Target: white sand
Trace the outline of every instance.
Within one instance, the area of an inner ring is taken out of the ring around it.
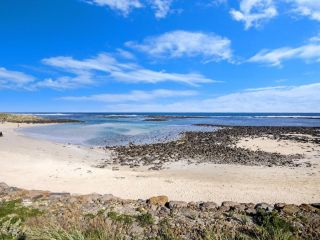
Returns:
[[[115,171],[108,169],[101,169],[93,167],[111,154],[101,149],[91,149],[81,146],[67,145],[29,138],[16,131],[17,124],[0,124],[0,130],[4,135],[0,140],[0,182],[5,182],[10,185],[30,189],[57,191],[65,191],[73,193],[110,193],[122,198],[136,199],[141,198],[145,199],[155,195],[167,195],[172,200],[197,201],[213,201],[218,203],[229,200],[241,202],[283,202],[300,204],[301,203],[320,202],[320,148],[311,144],[296,144],[288,141],[280,142],[267,139],[245,139],[239,142],[239,146],[255,149],[259,148],[268,151],[274,151],[287,154],[292,153],[306,153],[306,161],[313,162],[313,167],[309,168],[305,167],[296,168],[278,167],[256,167],[229,165],[204,164],[196,166],[188,166],[181,162],[170,165],[170,170],[156,171],[122,169]],[[27,125],[19,125],[23,128]]]

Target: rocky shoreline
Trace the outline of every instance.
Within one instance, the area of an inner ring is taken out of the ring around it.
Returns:
[[[148,166],[153,170],[159,170],[163,168],[164,164],[181,160],[185,160],[191,163],[202,163],[206,162],[218,164],[235,164],[255,166],[281,166],[298,167],[302,164],[295,161],[304,157],[300,154],[288,155],[266,152],[259,150],[255,151],[235,146],[238,140],[245,137],[253,138],[260,137],[264,137],[276,140],[290,140],[304,143],[306,142],[316,144],[320,144],[320,128],[296,127],[266,127],[224,126],[205,124],[197,124],[197,126],[208,127],[218,127],[218,130],[210,132],[187,132],[183,133],[180,139],[175,141],[161,143],[138,145],[130,144],[126,146],[106,147],[106,149],[112,150],[114,154],[112,159],[104,162],[99,167],[115,164],[125,166],[129,166],[132,168],[140,166]],[[312,166],[307,161],[306,166]]]
[[[0,122],[22,123],[33,124],[40,124],[59,123],[80,123],[81,121],[73,119],[69,119],[51,118],[45,118],[32,115],[11,114],[6,113],[0,113]]]
[[[13,238],[2,238],[6,239],[79,239],[77,238],[62,238],[49,232],[59,230],[60,234],[67,233],[71,236],[75,229],[85,237],[81,239],[320,239],[320,203],[295,205],[280,203],[272,205],[265,203],[239,203],[227,201],[219,205],[213,202],[193,202],[171,201],[165,196],[159,196],[144,200],[125,200],[117,198],[109,194],[105,195],[94,194],[86,195],[72,195],[68,193],[54,193],[46,191],[26,190],[12,187],[0,182],[0,238],[5,236]],[[99,231],[100,237],[94,238],[87,238],[86,234],[92,234]]]

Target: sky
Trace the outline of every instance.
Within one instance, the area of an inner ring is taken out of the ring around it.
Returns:
[[[40,0],[0,0],[0,111],[11,112],[272,112],[320,112],[320,0]]]

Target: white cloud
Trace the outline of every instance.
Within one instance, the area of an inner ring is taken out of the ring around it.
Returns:
[[[171,9],[171,4],[173,0],[120,0],[84,0],[88,3],[103,7],[108,7],[113,10],[120,12],[122,15],[127,16],[132,10],[142,8],[146,6],[151,7],[155,12],[155,17],[159,19],[164,18],[167,16]]]
[[[190,112],[320,112],[320,83],[315,83],[306,85],[296,86],[269,87],[269,88],[238,92],[214,98],[199,100],[188,100],[172,102],[173,103],[161,104],[152,102],[144,104],[124,103],[108,105],[103,111],[128,111],[145,112],[149,111],[168,112],[183,112],[186,108]]]
[[[166,57],[177,58],[187,56],[189,57],[200,56],[208,60],[231,60],[232,57],[231,42],[229,39],[216,35],[212,33],[194,32],[182,31],[171,31],[158,36],[146,38],[141,44],[134,42],[127,42],[126,44],[127,46],[144,52],[153,56],[162,57]]]
[[[60,56],[51,58],[43,59],[43,63],[52,67],[56,67],[64,73],[64,76],[56,79],[49,79],[42,83],[39,83],[39,86],[47,86],[65,88],[74,87],[78,87],[82,85],[91,85],[96,82],[104,81],[110,79],[131,83],[137,83],[141,82],[148,83],[155,83],[167,81],[179,82],[191,85],[197,85],[203,83],[211,83],[215,81],[197,73],[188,73],[184,74],[178,73],[173,73],[162,71],[157,71],[145,68],[132,62],[121,62],[109,54],[104,53],[92,58],[82,60],[78,60],[71,57]],[[72,76],[67,75],[72,73]]]
[[[117,11],[121,12],[124,15],[128,15],[132,9],[139,8],[143,7],[142,3],[138,0],[87,0],[86,2],[100,6],[105,6]]]
[[[23,86],[32,82],[35,81],[35,77],[32,76],[21,72],[8,70],[4,68],[0,67],[0,89],[3,88],[10,88],[23,87]]]
[[[234,20],[244,22],[245,26],[245,29],[248,29],[252,27],[256,27],[260,26],[260,24],[273,18],[278,14],[275,6],[273,0],[241,0],[240,3],[240,9],[238,10],[233,9],[229,12]]]
[[[153,8],[155,9],[155,17],[159,19],[164,18],[165,18],[170,11],[171,3],[172,5],[172,0],[149,0],[152,7]]]
[[[247,61],[251,62],[255,62],[268,64],[272,66],[281,66],[282,62],[286,60],[295,59],[299,59],[307,61],[320,61],[320,44],[315,44],[312,43],[305,45],[295,48],[285,47],[272,50],[263,50],[258,53],[252,57]]]
[[[320,21],[320,1],[318,0],[287,0],[293,4],[293,10],[297,13],[301,15],[309,17],[311,19],[318,21]]]
[[[86,96],[70,96],[59,98],[63,100],[81,101],[85,101],[108,102],[141,102],[153,100],[160,98],[166,98],[187,97],[197,95],[197,92],[193,91],[189,91],[161,89],[156,89],[158,90],[148,91],[143,91],[137,90],[129,92],[131,93],[121,94],[101,94]]]

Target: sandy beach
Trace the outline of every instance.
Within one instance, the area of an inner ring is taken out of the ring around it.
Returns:
[[[0,182],[4,182],[12,186],[30,189],[48,190],[58,192],[64,191],[79,194],[95,193],[110,194],[127,199],[144,199],[157,195],[166,195],[172,200],[195,201],[211,201],[219,203],[223,201],[252,202],[266,202],[271,203],[282,202],[299,204],[317,202],[320,197],[320,146],[309,143],[298,143],[284,140],[280,141],[261,138],[239,140],[239,147],[254,149],[259,149],[269,152],[279,152],[283,154],[304,154],[304,158],[298,161],[312,163],[311,167],[304,166],[298,167],[273,167],[213,164],[207,163],[196,165],[188,165],[184,162],[179,162],[167,164],[167,169],[159,171],[151,171],[144,168],[132,169],[120,167],[119,171],[113,171],[111,167],[102,169],[96,167],[102,161],[110,157],[110,151],[99,148],[90,148],[82,146],[58,143],[30,138],[17,131],[17,124],[9,123],[0,124],[0,129],[4,136],[0,138]],[[20,124],[20,128],[38,125]]]

